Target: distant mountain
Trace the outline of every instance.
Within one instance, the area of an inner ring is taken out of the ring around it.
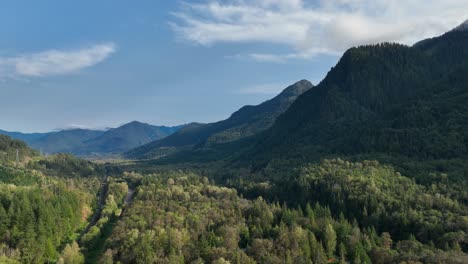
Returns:
[[[73,129],[69,130],[66,130],[55,132],[48,133],[41,137],[33,140],[27,141],[28,144],[33,148],[49,154],[56,153],[75,153],[75,150],[78,148],[86,141],[96,137],[104,133],[104,131],[91,130],[83,129]]]
[[[26,133],[16,132],[12,132],[1,130],[0,129],[0,134],[9,136],[12,138],[16,139],[29,143],[42,137],[43,137],[49,133]]]
[[[214,144],[227,143],[251,136],[270,127],[278,116],[286,110],[296,99],[300,95],[314,86],[309,81],[303,80],[290,86],[274,98],[256,106],[244,106],[225,120],[214,123],[204,124],[193,123],[168,137],[139,147],[126,153],[126,156],[130,158],[152,158],[179,150],[195,147],[205,147]]]
[[[293,104],[276,122],[268,131],[251,144],[249,150],[239,155],[239,159],[245,164],[257,169],[279,165],[303,163],[329,156],[367,156],[375,159],[380,156],[395,157],[400,161],[417,160],[459,159],[468,157],[468,31],[458,29],[465,28],[465,24],[439,37],[422,41],[411,47],[395,44],[383,44],[349,49],[318,86],[304,93]]]
[[[164,138],[172,134],[182,128],[183,126],[168,127],[164,126],[155,126],[144,123],[134,121],[120,127],[106,131],[106,132],[96,137],[86,141],[79,152],[83,154],[97,153],[99,154],[120,153],[156,140]]]
[[[49,154],[58,153],[70,153],[85,156],[94,154],[103,155],[114,154],[126,151],[152,141],[163,138],[173,133],[184,126],[167,127],[163,126],[154,126],[134,121],[123,126],[105,131],[81,129],[75,129],[46,133],[31,133],[9,132],[0,130],[0,134],[7,135],[24,141],[33,148]]]

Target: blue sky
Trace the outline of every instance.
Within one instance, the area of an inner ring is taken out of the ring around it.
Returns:
[[[223,119],[242,106],[248,104],[257,104],[272,97],[293,82],[303,79],[318,83],[338,60],[341,53],[350,46],[388,41],[396,41],[410,44],[419,39],[439,34],[464,21],[468,0],[431,1],[412,0],[396,5],[395,1],[339,0],[320,1],[288,0],[173,1],[161,0],[122,1],[116,0],[46,0],[40,1],[4,0],[0,12],[0,112],[0,129],[29,132],[36,131],[48,131],[59,128],[82,127],[98,128],[113,127],[135,120],[161,125],[174,125],[191,122],[209,122]]]

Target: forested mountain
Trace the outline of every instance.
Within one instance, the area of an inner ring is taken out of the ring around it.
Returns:
[[[411,47],[391,43],[353,48],[347,51],[319,85],[300,96],[286,112],[278,118],[272,128],[258,137],[253,147],[240,158],[256,168],[263,168],[277,164],[298,164],[329,155],[354,156],[358,155],[378,157],[379,155],[428,161],[432,160],[466,158],[468,151],[468,30],[454,30],[439,37],[423,41]]]
[[[254,135],[270,127],[279,115],[285,111],[301,94],[313,87],[309,81],[303,80],[288,87],[276,97],[261,104],[256,106],[244,106],[225,120],[214,123],[206,124],[193,124],[168,137],[137,148],[126,153],[127,157],[132,158],[152,158],[169,153],[174,150],[193,147],[193,146],[208,145],[216,143],[226,143]]]
[[[182,126],[167,127],[165,126],[155,126],[135,121],[115,128],[104,131],[83,129],[75,129],[46,133],[29,133],[9,132],[0,130],[0,134],[5,134],[17,139],[23,140],[31,147],[44,153],[72,153],[76,155],[83,155],[83,156],[95,154],[104,155],[120,153],[131,149],[152,141],[163,138],[179,130]]]

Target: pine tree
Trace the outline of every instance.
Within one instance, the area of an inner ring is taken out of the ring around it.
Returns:
[[[391,249],[393,242],[389,233],[387,232],[383,232],[381,235],[381,244],[383,248],[387,249]]]
[[[339,248],[340,264],[344,264],[348,263],[346,261],[346,249],[343,243],[340,243]]]
[[[64,264],[80,264],[84,263],[84,256],[81,254],[79,246],[76,242],[71,243],[73,244],[68,244],[63,251],[62,256],[61,258]]]
[[[327,260],[324,248],[323,249],[323,245],[320,241],[320,243],[318,243],[315,251],[313,257],[313,263],[316,264],[323,264],[327,263]]]
[[[337,242],[337,238],[336,233],[332,225],[330,223],[326,225],[325,232],[325,243],[327,256],[330,258],[332,258],[334,254]]]

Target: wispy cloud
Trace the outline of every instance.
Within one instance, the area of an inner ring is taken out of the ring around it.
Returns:
[[[17,56],[0,58],[0,77],[10,77],[14,78],[23,77],[38,77],[67,74],[76,72],[80,70],[97,64],[103,61],[116,51],[116,45],[113,43],[104,43],[80,49],[72,50],[50,50],[29,54],[24,54]]]
[[[259,42],[283,45],[291,48],[291,52],[287,54],[247,54],[250,58],[261,61],[276,62],[282,62],[292,59],[300,59],[309,58],[319,54],[333,54],[340,53],[351,46],[389,41],[411,44],[420,39],[440,34],[456,26],[467,18],[466,9],[468,5],[468,0],[411,0],[403,1],[381,0],[321,0],[317,1],[295,0],[212,0],[195,4],[184,3],[175,15],[176,19],[170,25],[180,38],[202,45],[211,45],[219,43],[238,43]]]

